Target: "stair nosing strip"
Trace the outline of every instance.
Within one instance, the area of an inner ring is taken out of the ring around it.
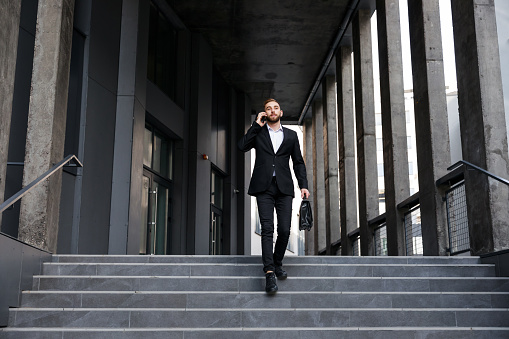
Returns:
[[[172,290],[166,291],[134,290],[136,291],[116,290],[109,291],[101,290],[74,290],[70,291],[66,290],[28,290],[26,291],[22,291],[23,294],[134,294],[132,295],[139,294],[243,294],[264,295],[267,293],[263,291],[195,291],[191,290],[179,291]],[[488,294],[501,295],[509,295],[509,292],[489,291],[446,291],[442,292],[438,291],[381,291],[377,292],[365,291],[278,291],[278,294],[288,295],[295,294],[335,294],[340,295],[344,294],[349,295],[361,294],[366,295],[378,295],[382,294],[387,295],[413,294],[422,295],[484,295]]]
[[[46,262],[42,265],[49,266],[95,266],[93,265],[102,266],[138,266],[183,266],[187,265],[192,266],[223,266],[227,267],[232,266],[239,267],[237,266],[261,267],[261,264],[255,263],[155,263],[151,262],[143,263],[142,262],[136,263],[129,263],[103,262],[99,263],[73,262],[66,262],[62,263],[58,262]],[[379,267],[440,267],[438,268],[447,267],[451,268],[458,267],[494,267],[496,264],[412,264],[366,264],[336,264],[314,263],[307,264],[285,264],[284,267],[301,267],[305,266],[324,267],[370,267],[374,266]]]
[[[290,327],[286,328],[278,327],[265,327],[263,328],[251,327],[209,328],[178,328],[174,327],[168,328],[159,327],[133,328],[111,328],[89,327],[56,327],[52,328],[48,327],[8,327],[4,328],[0,328],[0,332],[4,331],[9,332],[14,332],[27,331],[31,332],[35,331],[48,332],[52,331],[65,332],[80,332],[85,331],[96,332],[100,331],[109,332],[139,332],[162,331],[238,331],[339,331],[364,331],[385,330],[394,331],[423,330],[427,331],[431,330],[462,331],[494,331],[509,331],[509,327]]]
[[[312,311],[329,312],[481,312],[509,312],[509,308],[400,308],[312,308],[226,308],[74,308],[70,307],[54,308],[21,307],[21,308],[10,309],[16,312],[102,312],[109,312],[113,311],[120,312],[153,312],[157,311],[172,312],[308,312]]]
[[[255,278],[259,279],[266,278],[263,276],[223,276],[219,275],[215,276],[188,275],[184,276],[174,276],[142,275],[84,275],[34,275],[33,278],[92,278],[96,279],[101,278],[140,278],[145,279],[149,278],[172,279],[184,278],[201,279],[251,279]],[[465,277],[459,276],[448,277],[450,276],[443,277],[429,276],[431,277],[421,276],[416,277],[410,276],[399,277],[387,276],[361,276],[343,277],[345,276],[337,277],[332,276],[322,277],[289,277],[286,279],[298,279],[302,280],[321,279],[321,280],[328,279],[346,279],[350,280],[355,279],[363,279],[378,280],[391,279],[398,280],[409,279],[416,280],[420,279],[433,280],[466,280],[470,279],[481,280],[486,280],[490,279],[499,280],[509,280],[509,277],[483,277],[469,276]]]

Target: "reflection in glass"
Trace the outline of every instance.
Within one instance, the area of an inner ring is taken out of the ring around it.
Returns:
[[[147,176],[143,176],[142,191],[142,200],[141,205],[142,223],[140,231],[140,241],[139,254],[147,254],[147,233],[148,211],[149,194],[150,188],[150,180]]]
[[[144,146],[143,165],[144,165],[148,167],[151,167],[152,163],[152,131],[146,125],[144,132]]]
[[[218,174],[214,171],[212,171],[211,182],[211,203],[213,204],[220,209],[224,208],[223,207],[223,178]]]
[[[161,255],[166,254],[167,233],[168,219],[168,188],[165,187],[156,183],[155,182],[156,187],[157,197],[156,223],[155,236],[155,252],[153,253]]]
[[[162,145],[162,140],[158,133],[154,133],[154,141],[153,160],[152,169],[160,173],[164,176],[167,174],[161,171],[161,158],[162,148],[161,143]]]

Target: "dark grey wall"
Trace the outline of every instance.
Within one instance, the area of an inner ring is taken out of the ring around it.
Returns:
[[[81,203],[78,252],[83,254],[108,253],[108,247],[113,150],[118,72],[119,41],[120,35],[120,22],[122,10],[122,4],[121,0],[106,1],[93,1],[92,5],[89,52],[88,59],[88,80],[86,114],[86,127],[84,136],[83,181],[81,196]]]
[[[239,191],[236,197],[237,201],[237,254],[251,254],[251,197],[247,194],[251,175],[251,153],[242,153],[238,150],[236,154],[237,158],[235,162],[237,169],[237,179],[236,186]],[[242,137],[251,125],[251,103],[248,97],[243,93],[238,93],[237,98],[237,105],[233,114],[237,115],[235,132],[237,133],[233,140],[237,141]]]
[[[509,277],[509,250],[504,250],[484,255],[481,255],[481,264],[495,264],[496,275],[500,277]]]
[[[189,131],[189,177],[188,212],[186,254],[209,254],[209,247],[210,197],[210,187],[211,165],[210,160],[204,160],[202,155],[212,155],[211,136],[212,74],[212,52],[201,35],[192,35],[192,48],[191,93],[189,114],[190,118]]]
[[[21,300],[21,290],[28,290],[32,288],[33,275],[41,274],[42,270],[42,262],[51,260],[51,254],[21,242],[4,234],[0,234],[0,308],[0,327],[7,326],[8,318],[8,311],[9,307],[19,307]]]
[[[73,154],[79,157],[80,126],[81,106],[81,101],[83,77],[84,48],[86,37],[74,28],[72,45],[70,71],[65,137],[64,156]],[[57,250],[58,253],[71,253],[72,230],[74,210],[76,179],[77,169],[64,169],[62,175],[62,183]],[[75,8],[75,16],[79,16],[80,5]]]

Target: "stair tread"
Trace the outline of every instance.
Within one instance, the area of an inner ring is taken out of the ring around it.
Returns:
[[[130,328],[87,327],[26,327],[22,328],[18,327],[12,327],[0,328],[0,331],[66,331],[106,331],[110,332],[121,331],[119,332],[130,331],[136,332],[157,331],[241,331],[248,329],[251,331],[290,331],[313,330],[323,331],[346,330],[412,330],[445,330],[450,331],[467,330],[486,330],[509,331],[509,327],[444,327],[438,326],[424,327],[420,326],[408,327],[397,326],[393,327],[354,327],[283,327],[272,328],[270,327],[264,328],[228,327],[217,327],[213,328],[205,327],[201,328],[197,327],[188,328],[184,327],[170,327],[166,328],[162,327]]]
[[[509,308],[477,308],[473,309],[457,308],[375,308],[377,309],[369,308],[279,308],[275,309],[257,308],[63,308],[21,307],[19,308],[11,309],[16,312],[23,311],[56,311],[66,311],[85,312],[96,311],[100,312],[113,311],[125,312],[136,311],[145,311],[190,312],[206,312],[210,311],[217,312],[228,312],[232,311],[245,312],[257,311],[266,312],[291,312],[295,311],[308,312],[313,311],[336,312],[364,311],[368,312],[381,311],[385,312],[389,311],[394,312],[402,312],[400,311],[411,312],[438,311],[450,312],[491,311],[496,312],[505,311],[509,312]]]
[[[22,292],[22,307],[9,310],[12,327],[0,330],[10,338],[29,337],[31,332],[40,331],[52,338],[93,338],[96,334],[101,338],[123,338],[127,332],[132,339],[149,332],[160,337],[200,337],[249,338],[266,336],[306,338],[317,332],[320,338],[357,336],[375,338],[381,330],[388,339],[394,331],[398,338],[427,335],[451,338],[504,338],[509,333],[509,277],[495,277],[494,264],[480,264],[480,257],[335,257],[331,256],[309,257],[286,257],[284,266],[290,275],[287,280],[277,281],[281,291],[270,298],[264,291],[265,278],[262,271],[261,256],[122,256],[96,255],[54,255],[52,262],[44,263],[44,274],[34,276],[33,290]]]

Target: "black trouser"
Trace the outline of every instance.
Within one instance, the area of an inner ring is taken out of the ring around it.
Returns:
[[[274,270],[276,266],[281,266],[289,239],[291,223],[292,203],[292,196],[282,194],[277,187],[276,178],[274,176],[271,184],[266,191],[256,196],[261,227],[262,258],[265,272]],[[274,212],[274,208],[276,209],[277,219],[277,238],[275,247],[273,253]]]

